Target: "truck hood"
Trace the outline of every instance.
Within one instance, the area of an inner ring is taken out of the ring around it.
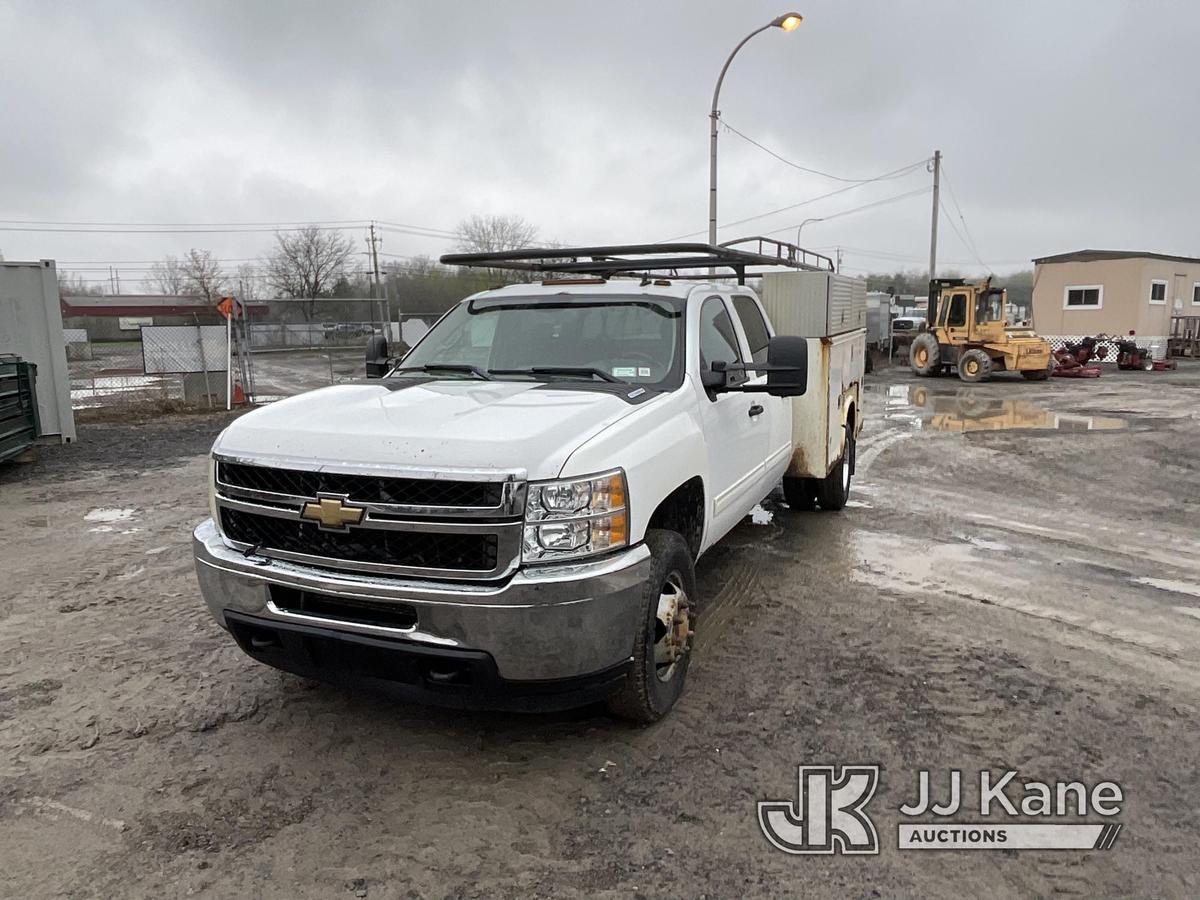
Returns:
[[[485,382],[454,379],[427,382],[397,378],[362,384],[332,386],[289,398],[249,413],[235,421],[219,437],[213,452],[229,455],[360,464],[525,471],[530,479],[555,478],[574,449],[638,408],[621,397],[601,390],[549,388],[534,382]]]

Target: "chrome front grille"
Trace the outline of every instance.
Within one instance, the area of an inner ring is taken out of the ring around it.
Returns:
[[[216,466],[218,524],[226,541],[233,547],[265,556],[332,569],[418,577],[475,580],[498,579],[512,572],[518,566],[525,486],[516,472],[501,481],[495,472],[465,473],[407,472],[397,475],[374,467],[355,470],[349,467],[305,469],[293,464],[279,466],[217,457]],[[352,524],[330,525],[301,516],[304,511],[330,498],[362,517]]]
[[[500,482],[382,476],[371,474],[297,470],[221,461],[219,479],[228,486],[268,493],[313,497],[320,493],[347,495],[354,501],[428,508],[456,508],[493,509],[501,506],[504,484]]]

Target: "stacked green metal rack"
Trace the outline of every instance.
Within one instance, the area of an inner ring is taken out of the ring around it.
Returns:
[[[36,365],[25,361],[15,355],[0,354],[0,463],[19,454],[35,442],[40,430],[36,397]]]

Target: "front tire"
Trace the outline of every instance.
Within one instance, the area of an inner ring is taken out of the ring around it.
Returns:
[[[940,346],[935,336],[929,332],[923,332],[915,337],[910,347],[910,364],[914,372],[918,375],[928,377],[937,374],[942,364]]]
[[[845,435],[842,454],[826,477],[816,482],[816,499],[823,511],[838,511],[844,508],[849,497],[850,487],[856,460],[856,443],[851,422],[845,425]]]
[[[607,701],[611,713],[641,724],[650,724],[662,718],[682,694],[691,657],[697,609],[697,595],[693,561],[689,547],[682,536],[673,531],[654,529],[647,531],[645,541],[651,553],[651,569],[643,587],[641,623],[633,647],[633,668],[620,692]]]

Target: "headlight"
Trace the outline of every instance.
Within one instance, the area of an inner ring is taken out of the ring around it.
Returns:
[[[628,541],[627,486],[624,471],[619,469],[587,478],[537,483],[528,485],[522,555],[523,562],[547,562],[589,556],[626,546]]]

